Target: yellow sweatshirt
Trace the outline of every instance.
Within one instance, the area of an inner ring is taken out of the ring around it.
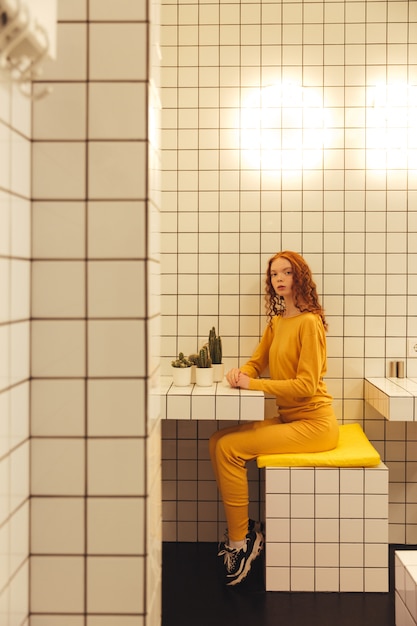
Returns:
[[[331,411],[332,398],[328,393],[323,378],[327,370],[326,343],[325,330],[320,316],[309,311],[293,317],[285,318],[278,316],[272,317],[272,325],[267,325],[260,343],[249,361],[239,369],[251,377],[249,389],[262,391],[275,396],[281,418],[289,420],[314,417],[319,414],[327,413],[327,409]],[[258,378],[269,364],[270,379]]]

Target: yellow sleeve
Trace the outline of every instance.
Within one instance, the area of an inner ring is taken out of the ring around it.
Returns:
[[[270,351],[270,365],[271,379],[258,379],[250,378],[249,389],[262,391],[268,394],[276,396],[278,403],[288,405],[295,403],[304,402],[316,395],[321,380],[325,372],[326,366],[326,354],[324,329],[315,316],[307,316],[296,335],[289,337],[284,359],[274,347]],[[282,361],[274,364],[274,357]]]

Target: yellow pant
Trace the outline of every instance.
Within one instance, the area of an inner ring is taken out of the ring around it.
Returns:
[[[333,449],[338,443],[338,424],[332,409],[328,407],[320,415],[283,423],[279,417],[262,421],[249,422],[217,431],[210,437],[209,446],[211,460],[218,487],[222,497],[228,526],[229,538],[234,541],[241,541],[247,535],[249,501],[246,463],[263,454],[307,452],[317,452]]]

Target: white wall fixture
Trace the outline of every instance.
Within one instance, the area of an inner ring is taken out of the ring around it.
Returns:
[[[42,71],[42,63],[46,58],[51,59],[55,58],[56,50],[56,0],[31,0],[25,3],[20,0],[0,0],[0,68],[8,71],[13,81],[18,82],[24,94],[32,98],[31,80],[39,77]],[[48,90],[36,94],[37,99],[47,94]]]

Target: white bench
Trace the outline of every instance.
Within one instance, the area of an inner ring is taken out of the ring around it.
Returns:
[[[358,424],[341,425],[340,443],[335,450],[324,453],[262,456],[257,459],[258,466],[265,468],[265,527],[266,591],[377,592],[387,592],[389,587],[388,508],[388,470]]]

